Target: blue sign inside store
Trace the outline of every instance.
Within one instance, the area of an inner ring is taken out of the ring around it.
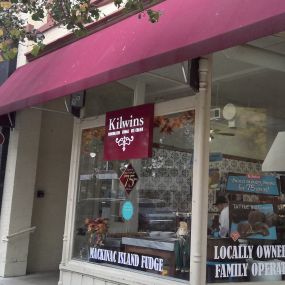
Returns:
[[[210,153],[210,162],[215,162],[224,160],[223,159],[223,154],[218,152],[216,153]]]
[[[276,177],[272,176],[247,175],[229,175],[227,179],[226,189],[227,191],[243,193],[251,194],[268,195],[279,196],[279,190]]]
[[[127,221],[131,220],[132,216],[133,217],[134,210],[133,203],[132,205],[131,201],[125,201],[122,206],[122,215],[123,219]]]

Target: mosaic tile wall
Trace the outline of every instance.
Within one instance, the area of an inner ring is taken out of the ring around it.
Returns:
[[[157,199],[165,202],[167,206],[176,211],[187,212],[191,210],[192,177],[192,154],[190,153],[173,150],[154,148],[153,151],[153,157],[150,159],[142,159],[142,171],[140,177],[141,188],[140,193],[141,198]]]
[[[180,151],[165,149],[153,148],[153,157],[150,159],[142,159],[142,171],[140,177],[141,188],[140,193],[141,198],[154,199],[165,202],[167,206],[176,211],[187,212],[191,212],[191,206],[192,184],[193,158],[192,154]],[[259,173],[261,170],[261,163],[257,162],[249,162],[242,160],[222,158],[222,160],[210,162],[210,170],[216,170],[219,174],[218,188],[209,190],[209,212],[216,212],[217,210],[214,205],[217,191],[224,191],[227,173],[231,172],[236,173]],[[243,195],[244,201],[252,202],[256,199],[255,195]]]

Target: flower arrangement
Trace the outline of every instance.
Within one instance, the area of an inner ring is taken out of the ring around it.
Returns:
[[[104,245],[104,241],[105,241],[108,230],[108,220],[103,218],[95,218],[97,219],[86,218],[84,222],[86,228],[86,232],[89,236],[89,245],[95,247],[99,247]]]

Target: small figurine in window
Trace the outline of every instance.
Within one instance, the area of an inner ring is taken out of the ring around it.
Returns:
[[[190,266],[190,244],[188,227],[187,222],[183,221],[181,221],[180,220],[178,229],[176,233],[177,239],[177,240],[175,244],[175,250],[176,270],[178,271],[185,272],[189,272]]]

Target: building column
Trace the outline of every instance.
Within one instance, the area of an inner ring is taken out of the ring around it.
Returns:
[[[32,212],[34,195],[39,143],[41,124],[41,111],[31,109],[27,109],[17,113],[15,129],[11,131],[7,161],[0,221],[0,276],[8,277],[25,275],[26,273],[28,251]]]
[[[211,58],[201,58],[199,64],[199,73],[200,77],[199,88],[199,92],[197,95],[197,103],[195,113],[194,161],[193,170],[193,186],[191,228],[191,247],[190,270],[190,285],[199,285],[206,284],[206,270],[207,248],[207,222],[208,216],[207,212],[208,206],[208,191],[209,157],[209,146],[210,124],[211,89]]]

